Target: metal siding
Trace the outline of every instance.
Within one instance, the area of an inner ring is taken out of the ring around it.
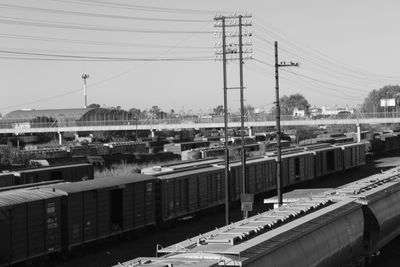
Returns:
[[[110,192],[108,191],[97,191],[97,203],[98,207],[97,216],[97,228],[98,236],[105,236],[109,234],[110,232],[110,205],[111,207]]]
[[[0,187],[4,187],[11,186],[15,185],[14,179],[14,175],[12,174],[0,174]]]
[[[202,174],[198,176],[199,197],[198,202],[199,200],[199,208],[203,209],[208,207],[207,190],[207,180],[203,173]]]
[[[27,217],[26,204],[22,204],[12,207],[11,219],[12,223],[12,230],[11,234],[12,244],[12,261],[23,259],[27,256],[27,223],[28,225]]]
[[[134,222],[135,228],[139,228],[144,226],[145,224],[145,192],[144,183],[140,182],[142,183],[137,183],[135,184],[134,195]]]
[[[94,191],[88,191],[83,193],[83,219],[83,233],[84,241],[87,241],[95,239],[97,234],[96,232],[97,224],[96,216],[97,208],[97,201],[96,192]]]
[[[69,194],[68,199],[68,231],[69,237],[68,246],[71,246],[81,244],[83,240],[83,229],[82,231],[83,216],[82,193],[75,193],[73,194]]]
[[[45,201],[37,201],[28,203],[27,209],[28,215],[27,213],[29,223],[28,224],[28,248],[29,250],[28,255],[31,256],[45,252],[45,238],[46,234],[44,224],[44,209],[45,209],[43,205]]]
[[[134,216],[135,212],[134,207],[135,200],[134,199],[134,187],[138,185],[138,183],[136,184],[127,185],[127,187],[123,189],[123,204],[122,202],[123,208],[123,229],[125,230],[129,230],[134,228]]]
[[[10,261],[11,247],[11,214],[9,209],[0,209],[0,235],[2,239],[2,242],[0,242],[0,264],[4,263],[8,263]]]
[[[372,203],[369,203],[368,207],[369,207],[376,218],[379,224],[379,228],[380,230],[378,239],[374,245],[373,243],[373,248],[376,252],[378,250],[389,241],[400,233],[399,225],[400,217],[400,209],[398,208],[398,204],[400,201],[400,191],[396,191],[390,195],[388,195],[384,198],[378,200]]]
[[[188,178],[188,210],[191,211],[196,210],[198,207],[198,195],[197,178],[192,176]]]
[[[49,252],[57,251],[61,249],[61,231],[62,227],[61,214],[61,198],[57,198],[55,199],[49,199],[45,201],[45,209],[44,211],[46,220],[45,222],[46,236],[46,240],[45,242],[46,246],[46,250]]]
[[[153,182],[146,182],[145,185],[146,190],[145,199],[145,224],[148,225],[152,224],[155,225],[156,221],[155,202],[156,198],[155,191],[155,183]]]

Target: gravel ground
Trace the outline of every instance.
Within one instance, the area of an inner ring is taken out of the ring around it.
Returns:
[[[65,260],[57,259],[50,260],[46,266],[57,266],[61,267],[78,266],[111,266],[115,265],[119,262],[123,262],[138,257],[155,256],[156,246],[159,244],[166,246],[179,242],[188,238],[211,230],[224,225],[224,209],[223,208],[213,213],[200,215],[193,218],[177,222],[164,229],[153,229],[140,235],[132,237],[131,239],[110,240],[89,248],[84,248],[72,256]],[[400,153],[388,155],[384,158],[379,158],[357,170],[320,179],[313,184],[301,187],[316,188],[335,187],[379,172],[400,165]],[[378,256],[373,257],[373,264],[370,266],[400,266],[400,253],[396,253],[400,247],[400,237],[399,237],[383,248]],[[240,207],[232,207],[231,214],[231,220],[233,221],[241,219]],[[255,208],[258,212],[265,210],[266,206],[262,204],[263,197],[270,197],[267,195],[256,199]]]

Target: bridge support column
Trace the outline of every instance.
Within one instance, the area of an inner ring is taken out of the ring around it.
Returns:
[[[156,130],[152,129],[149,131],[151,132],[151,136],[152,138],[155,137],[155,131]]]
[[[357,128],[357,142],[360,143],[361,141],[361,126],[358,122],[358,124],[356,124]]]
[[[60,132],[58,132],[59,141],[59,145],[62,145],[62,133]]]
[[[249,137],[252,137],[253,135],[253,131],[252,127],[249,126],[248,129],[248,133]]]

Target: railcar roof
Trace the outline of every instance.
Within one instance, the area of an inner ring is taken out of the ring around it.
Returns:
[[[165,267],[169,266],[178,267],[184,266],[201,267],[206,267],[218,265],[219,259],[206,259],[202,258],[198,259],[176,258],[138,258],[133,260],[122,263],[114,266],[117,267],[123,267],[121,266],[128,267],[132,266],[139,267],[147,266],[154,267]]]
[[[98,178],[91,180],[84,181],[69,183],[64,183],[53,185],[51,187],[68,193],[72,193],[91,190],[96,190],[104,188],[110,188],[115,187],[117,188],[125,185],[135,183],[137,182],[152,181],[156,179],[153,176],[140,174],[131,174],[133,175],[125,176]]]
[[[222,170],[222,167],[210,167],[204,166],[206,167],[201,167],[191,170],[193,169],[177,172],[167,172],[164,174],[162,173],[157,175],[157,178],[160,179],[170,179],[182,177],[190,175],[204,174],[202,173],[217,171]]]
[[[209,159],[200,160],[192,161],[188,161],[186,162],[184,161],[176,163],[162,165],[161,167],[168,167],[174,169],[184,168],[194,166],[211,164],[215,164],[220,162],[224,160],[217,158],[211,158]]]
[[[92,165],[89,163],[75,163],[77,164],[72,164],[53,166],[43,167],[39,167],[35,168],[27,169],[13,171],[13,173],[25,173],[41,171],[52,170],[60,169],[65,168],[72,168],[86,166]]]
[[[355,197],[359,198],[361,202],[369,201],[383,197],[391,191],[400,191],[400,166],[389,170],[382,173],[376,174],[354,182],[345,185],[338,188],[334,193],[339,196],[346,196]]]
[[[323,198],[318,198],[308,201],[303,201],[290,204],[252,217],[193,238],[157,251],[160,253],[170,253],[184,257],[191,253],[211,253],[227,255],[239,255],[242,257],[248,257],[260,250],[264,253],[269,250],[275,249],[278,239],[280,244],[290,242],[300,236],[319,228],[333,220],[342,216],[362,206],[350,198],[343,198],[334,202],[327,197]]]
[[[324,195],[325,192],[330,192],[334,189],[330,188],[315,188],[311,189],[299,189],[295,190],[285,193],[283,193],[283,202],[293,202],[306,199],[311,199],[316,196],[320,195]],[[264,203],[277,203],[278,198],[279,197],[275,196],[267,199],[264,199]]]
[[[249,165],[262,162],[274,161],[274,158],[261,157],[263,158],[247,159],[246,160],[246,165]],[[236,161],[230,164],[232,166],[237,166],[242,165],[242,162],[240,161]],[[221,166],[225,165],[223,164],[223,163],[219,165]]]
[[[14,190],[10,191],[0,192],[0,208],[3,207],[11,206],[24,203],[29,202],[48,199],[58,197],[65,195],[65,193],[61,191],[49,189],[40,188],[35,188],[33,189],[22,189]]]

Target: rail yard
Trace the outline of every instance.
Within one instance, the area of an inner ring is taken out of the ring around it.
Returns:
[[[200,217],[218,210],[224,204],[225,192],[223,160],[215,158],[201,160],[185,161],[158,166],[142,170],[143,174],[134,174],[123,177],[93,178],[93,165],[87,164],[64,165],[51,167],[40,167],[30,170],[21,170],[5,175],[12,184],[4,184],[4,190],[0,194],[2,212],[2,235],[8,241],[2,244],[1,255],[2,263],[7,265],[16,263],[41,261],[45,258],[63,255],[73,255],[82,248],[95,247],[109,240],[154,231],[170,231],[171,225],[184,223],[194,216]],[[364,168],[366,163],[366,149],[370,149],[374,143],[339,143],[333,145],[327,143],[285,148],[282,152],[282,183],[286,191],[301,186],[313,184],[322,179],[331,180],[349,171],[354,173],[354,169]],[[249,158],[246,162],[246,188],[259,199],[274,192],[276,188],[276,155],[273,150],[262,157]],[[242,189],[240,176],[242,164],[232,161],[229,173],[229,200],[235,206],[239,202]],[[374,146],[375,152],[389,152],[397,150],[400,139],[393,134],[393,138],[384,138],[380,146]],[[262,206],[259,212],[267,209]],[[330,181],[331,186],[336,181]],[[231,220],[238,219],[232,216]]]

